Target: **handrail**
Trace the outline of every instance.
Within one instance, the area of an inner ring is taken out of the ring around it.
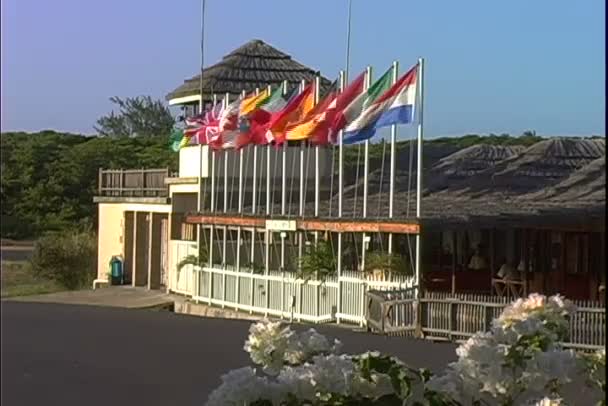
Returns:
[[[99,196],[134,197],[163,197],[168,196],[168,185],[165,184],[165,179],[169,177],[169,168],[155,169],[105,169],[99,168],[98,190]]]

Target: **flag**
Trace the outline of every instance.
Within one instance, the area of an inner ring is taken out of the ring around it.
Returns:
[[[294,87],[289,92],[284,95],[282,94],[283,90],[282,88],[276,89],[281,91],[281,95],[275,99],[268,102],[252,113],[249,117],[249,130],[251,137],[251,142],[258,145],[265,145],[273,140],[272,134],[268,131],[271,124],[293,100],[298,94],[298,88]]]
[[[342,130],[360,116],[363,111],[386,90],[390,88],[393,74],[393,67],[391,67],[369,88],[361,93],[348,104],[341,112],[337,114],[332,125],[331,132],[334,143],[336,139],[338,131]]]
[[[321,127],[324,121],[328,116],[328,110],[331,105],[335,106],[335,100],[338,94],[337,87],[337,81],[335,81],[320,102],[316,104],[312,110],[301,120],[295,123],[289,125],[286,129],[286,140],[303,140],[307,139]]]
[[[223,110],[223,102],[219,102],[205,113],[199,115],[186,118],[186,128],[184,132],[185,137],[190,139],[189,145],[204,144],[208,144],[208,134],[216,128],[218,127],[220,118]]]
[[[259,104],[257,108],[248,114],[239,118],[239,128],[241,135],[235,143],[234,147],[238,149],[250,143],[259,144],[267,144],[266,135],[267,130],[266,125],[270,120],[273,113],[279,111],[286,105],[287,101],[283,93],[283,86],[279,86],[265,99]]]
[[[285,130],[289,124],[294,123],[302,119],[314,106],[313,87],[312,83],[307,85],[303,91],[292,99],[282,110],[275,115],[272,116],[271,120],[267,125],[268,130],[266,134],[268,140],[272,139],[278,144],[282,144],[285,140]]]
[[[254,110],[267,99],[270,95],[267,89],[256,95],[255,94],[245,98],[240,105],[239,115],[244,116],[250,113]]]
[[[351,121],[344,129],[344,144],[350,144],[371,138],[377,129],[383,127],[395,124],[405,124],[413,122],[414,118],[414,110],[416,94],[417,64],[404,75],[382,95],[371,103],[366,106],[364,110],[356,119]]]
[[[174,152],[178,152],[179,151],[181,142],[184,137],[183,131],[181,129],[173,127],[172,131],[170,135],[169,140],[169,141],[171,148]]]

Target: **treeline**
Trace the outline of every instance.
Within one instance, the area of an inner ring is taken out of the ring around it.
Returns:
[[[0,193],[1,197],[1,237],[21,239],[37,237],[46,231],[59,231],[84,223],[93,223],[96,211],[93,201],[97,184],[99,168],[169,168],[173,171],[177,170],[178,156],[168,148],[168,137],[147,137],[125,138],[91,137],[47,131],[37,133],[2,133],[0,137],[1,169]]]
[[[93,200],[97,186],[98,168],[169,168],[171,172],[178,170],[178,155],[170,150],[167,137],[87,137],[79,135],[45,131],[37,133],[2,133],[0,146],[1,156],[1,237],[14,239],[35,238],[47,231],[61,231],[79,224],[93,224],[96,212]],[[429,139],[428,144],[447,146],[458,149],[481,143],[500,145],[530,145],[541,139],[534,134],[529,133],[516,138],[507,135],[493,136],[469,135],[457,138]],[[353,167],[356,163],[359,149],[356,145],[345,149],[345,168]],[[370,147],[370,160],[378,160],[384,148],[380,142]],[[408,140],[397,145],[398,152],[408,147]]]

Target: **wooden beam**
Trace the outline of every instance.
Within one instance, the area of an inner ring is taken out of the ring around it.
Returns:
[[[185,218],[185,222],[191,224],[219,225],[224,226],[235,226],[250,227],[265,228],[266,220],[265,218],[254,217],[232,216],[197,215],[187,215]]]
[[[400,234],[418,234],[420,231],[420,225],[416,223],[400,223],[384,221],[356,221],[334,220],[319,220],[313,219],[309,220],[306,219],[297,221],[297,228],[301,230],[310,231],[350,232],[368,232],[373,233],[380,232]]]
[[[337,220],[301,219],[296,221],[296,226],[297,230],[306,231],[353,232],[362,232],[377,233],[379,232],[401,234],[418,234],[420,231],[420,224],[413,222],[375,221]],[[186,223],[228,226],[235,226],[265,228],[267,219],[263,217],[229,216],[205,215],[186,215]]]

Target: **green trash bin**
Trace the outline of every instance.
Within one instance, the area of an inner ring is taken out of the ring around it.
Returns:
[[[112,257],[109,263],[110,267],[111,283],[113,285],[121,285],[124,283],[123,262],[121,256],[112,256]]]

